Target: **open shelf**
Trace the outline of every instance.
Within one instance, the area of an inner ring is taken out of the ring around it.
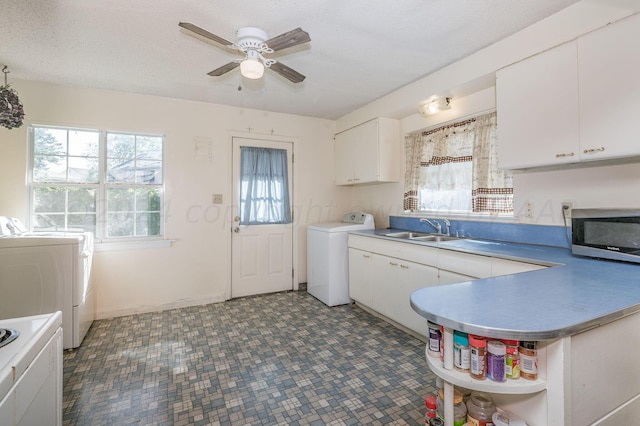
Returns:
[[[488,379],[484,380],[478,380],[473,378],[467,373],[462,373],[455,370],[449,370],[444,368],[439,358],[432,357],[427,354],[425,349],[425,354],[428,365],[432,372],[446,381],[455,385],[469,389],[498,394],[530,394],[539,392],[546,389],[546,381],[539,379],[533,381],[524,379],[510,380],[500,383]]]

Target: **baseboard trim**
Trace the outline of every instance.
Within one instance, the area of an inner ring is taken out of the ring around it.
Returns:
[[[132,315],[152,312],[156,312],[187,307],[204,305],[223,302],[226,300],[223,296],[218,296],[216,297],[189,299],[185,299],[161,304],[140,306],[127,308],[96,312],[95,316],[95,320],[107,319],[112,318]]]
[[[370,314],[392,325],[410,335],[426,343],[428,342],[428,338],[408,328],[401,324],[370,308],[356,301],[355,304],[357,307]]]

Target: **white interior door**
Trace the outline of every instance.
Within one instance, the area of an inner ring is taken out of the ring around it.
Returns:
[[[292,176],[293,172],[292,163],[292,143],[287,142],[240,138],[233,137],[233,204],[232,239],[232,283],[231,298],[289,290],[293,290],[293,223],[281,224],[269,224],[249,225],[241,223],[239,210],[241,193],[241,147],[245,146],[286,150],[287,155],[288,182],[290,206],[293,205]]]

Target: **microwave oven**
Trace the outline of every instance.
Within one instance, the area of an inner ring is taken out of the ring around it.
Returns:
[[[571,213],[572,231],[572,253],[576,255],[640,263],[640,209],[600,209],[573,209]]]

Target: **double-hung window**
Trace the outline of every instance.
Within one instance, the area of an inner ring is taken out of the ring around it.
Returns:
[[[60,230],[93,231],[98,240],[121,239],[143,239],[163,236],[163,152],[164,138],[160,135],[124,133],[86,129],[78,129],[42,126],[32,126],[30,133],[30,169],[29,178],[31,226],[35,231]]]
[[[501,215],[513,215],[513,179],[511,171],[499,169],[497,161],[497,118],[494,112],[426,131],[408,135],[405,140],[406,164],[404,202],[404,210],[414,212],[462,213]]]

